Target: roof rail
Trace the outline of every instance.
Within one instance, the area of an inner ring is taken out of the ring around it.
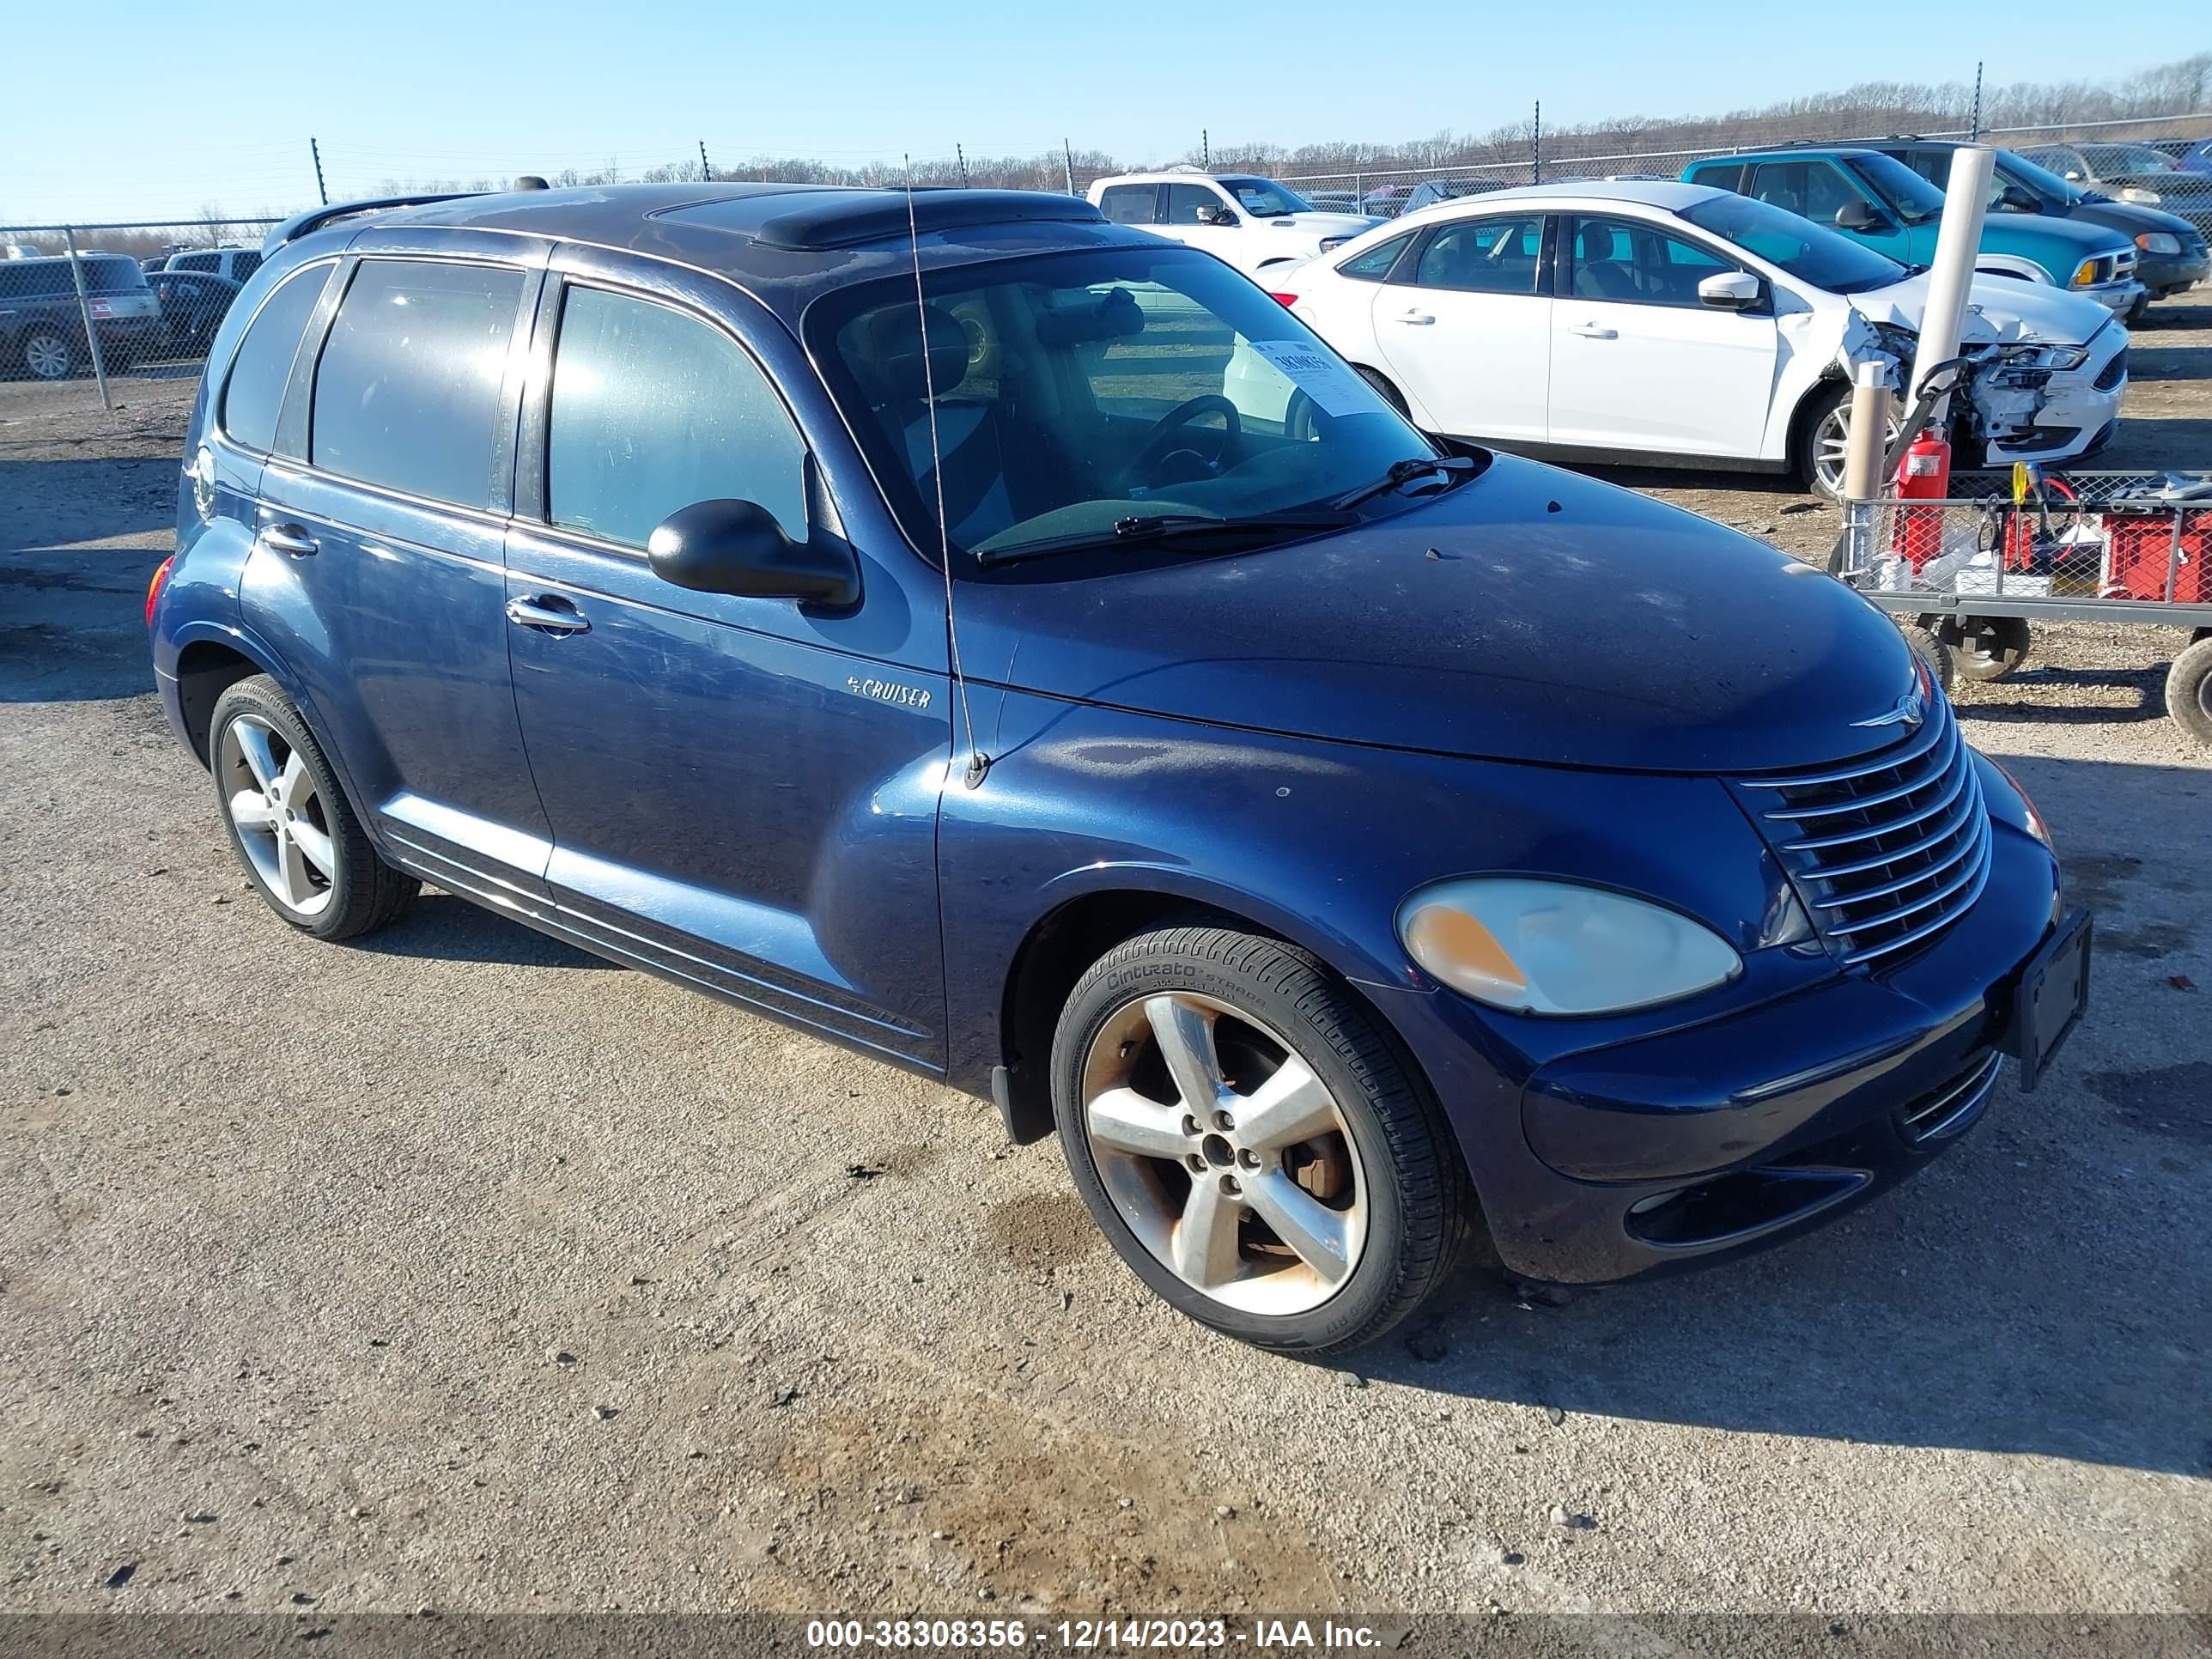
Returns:
[[[330,204],[294,216],[269,230],[261,246],[264,256],[339,219],[369,212],[438,203],[483,193],[477,191],[448,191]]]

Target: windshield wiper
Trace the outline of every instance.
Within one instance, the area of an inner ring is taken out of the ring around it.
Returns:
[[[1279,532],[1284,537],[1347,527],[1358,522],[1354,515],[1340,511],[1323,514],[1310,512],[1224,516],[1187,514],[1132,516],[1117,520],[1107,532],[1083,532],[1015,544],[1002,549],[978,551],[978,562],[987,566],[1016,562],[1030,556],[1105,547],[1238,536],[1265,536]]]
[[[1334,498],[1329,504],[1339,510],[1346,510],[1381,495],[1390,493],[1419,478],[1432,474],[1472,475],[1478,465],[1473,459],[1462,456],[1412,458],[1392,463],[1382,478]]]

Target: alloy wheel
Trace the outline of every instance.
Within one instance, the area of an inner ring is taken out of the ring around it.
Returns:
[[[252,714],[240,714],[223,731],[218,759],[226,809],[243,851],[267,894],[291,916],[306,921],[322,914],[332,902],[336,859],[325,805],[304,757],[271,724]]]
[[[1328,1301],[1349,1280],[1368,1242],[1368,1180],[1341,1105],[1283,1036],[1225,1003],[1191,992],[1142,996],[1122,1006],[1104,1021],[1086,1052],[1082,1075],[1083,1114],[1089,1152],[1118,1214],[1150,1254],[1192,1289],[1241,1312],[1274,1316],[1302,1315]]]
[[[44,380],[58,380],[68,376],[71,367],[71,354],[68,343],[55,333],[43,331],[32,334],[24,343],[22,349],[27,367],[34,376]]]
[[[1827,412],[1814,429],[1812,439],[1812,459],[1813,482],[1820,493],[1832,499],[1842,499],[1850,434],[1850,409],[1848,400]],[[1894,442],[1899,432],[1899,427],[1893,419],[1887,424],[1884,436],[1885,446]]]

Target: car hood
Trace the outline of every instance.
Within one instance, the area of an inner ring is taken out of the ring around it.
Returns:
[[[1382,222],[1378,218],[1366,216],[1315,211],[1309,211],[1267,218],[1255,222],[1308,233],[1319,238],[1354,236],[1364,233]]]
[[[2182,237],[2185,242],[2201,235],[2193,224],[2181,216],[2154,207],[2110,198],[2100,198],[2083,202],[2070,209],[2069,218],[2114,229],[2131,240],[2136,235],[2148,232],[2163,232]]]
[[[1758,541],[1683,511],[1547,466],[1499,454],[1482,475],[1421,507],[1327,537],[1249,553],[1105,570],[1080,555],[1012,565],[961,584],[957,628],[965,672],[976,679],[1036,693],[1195,721],[1337,741],[1511,761],[1680,773],[1730,773],[1847,759],[1895,739],[1895,725],[1862,725],[1891,712],[1912,685],[1911,658],[1895,625],[1838,582]],[[978,739],[988,749],[987,702],[978,696]]]
[[[2082,344],[2111,323],[2112,313],[2097,301],[2035,283],[2002,277],[1977,277],[1971,286],[1968,317],[1961,331],[1964,343],[2027,341],[2039,343]],[[1924,272],[1893,285],[1849,295],[1855,307],[1869,320],[1919,331],[1926,307],[1929,277]]]

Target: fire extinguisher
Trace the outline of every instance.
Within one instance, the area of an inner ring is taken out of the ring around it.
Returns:
[[[1912,441],[1900,458],[1895,480],[1895,494],[1899,501],[1945,500],[1949,493],[1950,446],[1946,439],[1932,431],[1924,431]],[[1905,558],[1916,576],[1942,549],[1943,509],[1901,506],[1896,511],[1892,539],[1893,551]]]

